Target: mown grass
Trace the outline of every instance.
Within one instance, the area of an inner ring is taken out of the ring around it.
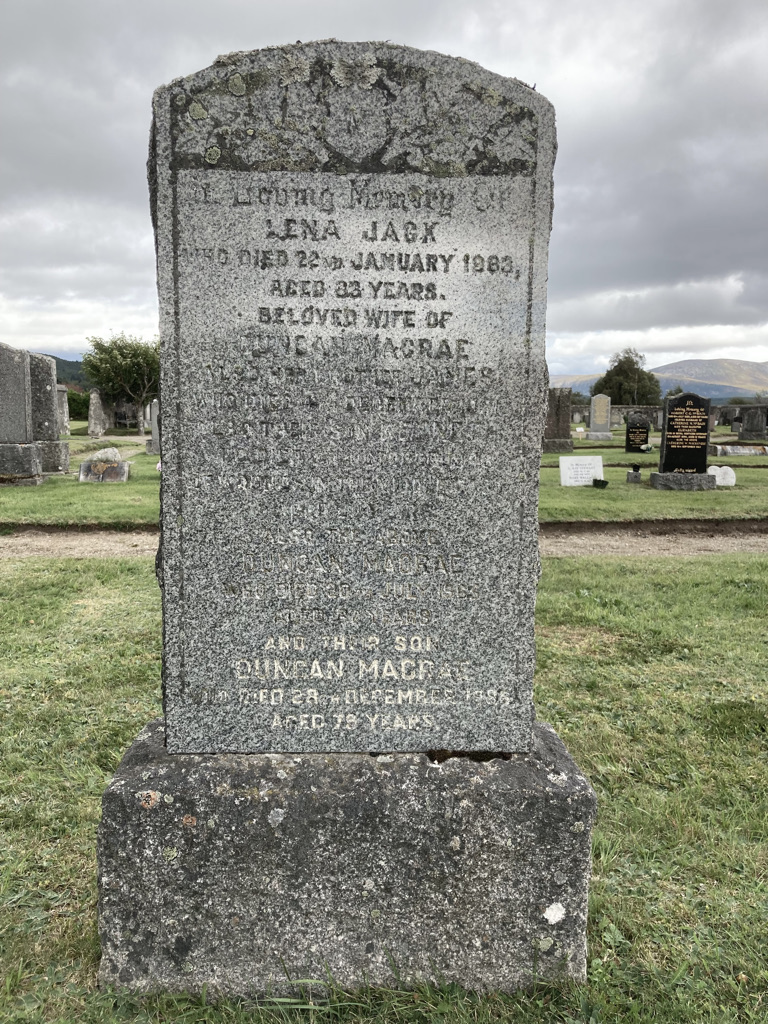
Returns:
[[[604,475],[610,485],[605,489],[559,486],[558,455],[545,456],[540,475],[541,483],[539,513],[540,522],[585,521],[611,522],[689,518],[694,519],[764,519],[768,514],[768,470],[746,464],[721,459],[719,464],[736,465],[737,486],[705,492],[653,491],[647,483],[650,471],[658,468],[658,454],[628,456],[621,449],[589,451],[604,457]],[[79,484],[75,475],[49,478],[41,487],[0,487],[0,529],[6,532],[20,526],[91,527],[122,529],[156,527],[159,519],[159,478],[156,456],[142,454],[139,447],[117,442],[122,454],[132,462],[131,476],[127,484]],[[73,471],[90,451],[116,443],[85,439],[71,442]],[[639,486],[626,484],[626,467],[635,460],[642,464],[645,482]]]
[[[539,716],[553,723],[596,788],[600,799],[589,924],[589,977],[586,987],[542,986],[516,995],[480,998],[450,986],[403,991],[315,992],[314,1007],[302,1010],[285,1003],[261,1007],[164,997],[142,1000],[96,991],[95,839],[101,793],[123,752],[143,724],[159,712],[160,603],[150,560],[22,560],[4,563],[0,584],[1,743],[0,806],[2,857],[0,892],[0,1020],[11,1022],[223,1022],[268,1021],[534,1022],[568,1024],[764,1021],[768,1015],[765,924],[768,907],[768,720],[765,616],[768,558],[754,555],[648,560],[547,558],[537,608],[539,655],[536,687]]]
[[[0,528],[11,529],[16,526],[98,527],[117,529],[157,526],[159,518],[159,475],[157,468],[158,456],[142,454],[137,445],[89,439],[81,442],[71,442],[71,458],[72,474],[60,477],[50,476],[42,485],[35,487],[0,487]],[[91,484],[78,482],[77,471],[86,454],[100,448],[116,446],[123,456],[132,463],[128,483]]]
[[[694,519],[704,520],[733,519],[764,519],[768,513],[768,470],[738,466],[736,470],[737,483],[735,487],[695,492],[654,490],[649,483],[650,470],[658,467],[658,457],[655,463],[642,469],[644,482],[639,485],[626,483],[626,467],[611,466],[609,461],[604,461],[604,477],[610,484],[604,489],[589,487],[561,487],[559,469],[551,466],[542,467],[540,474],[539,521],[543,523],[579,521],[619,522],[624,521]]]

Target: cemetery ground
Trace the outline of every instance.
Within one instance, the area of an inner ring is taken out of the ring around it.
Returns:
[[[306,984],[303,997],[259,1007],[165,996],[141,1000],[95,989],[97,960],[95,839],[102,791],[137,731],[160,712],[160,602],[151,558],[5,560],[0,577],[0,639],[2,730],[2,888],[0,892],[0,1018],[5,1021],[374,1021],[703,1022],[763,1021],[768,1009],[768,965],[764,956],[768,894],[768,713],[764,616],[768,591],[768,555],[713,556],[663,559],[545,558],[537,610],[538,652],[536,699],[539,717],[552,723],[598,792],[599,804],[590,899],[588,984],[540,986],[513,996],[477,996],[452,987],[347,992]]]
[[[259,1008],[160,996],[142,1001],[96,990],[95,839],[102,790],[137,731],[160,711],[160,607],[150,551],[156,542],[158,461],[127,438],[117,444],[134,463],[128,485],[77,485],[74,478],[49,481],[41,487],[4,489],[0,498],[6,542],[32,521],[55,553],[57,535],[93,546],[96,531],[42,532],[48,527],[89,523],[108,544],[124,535],[146,539],[140,558],[4,558],[0,575],[0,640],[2,731],[2,887],[0,891],[0,1016],[7,1021],[219,1021],[291,1019],[369,1021],[763,1021],[768,1005],[764,933],[768,896],[768,713],[764,619],[768,557],[759,553],[666,558],[545,557],[537,610],[538,656],[536,698],[539,717],[552,723],[598,792],[600,801],[590,901],[588,983],[584,986],[543,986],[509,997],[479,997],[451,987],[346,993],[314,984],[295,1003],[277,1002]],[[736,463],[737,488],[708,494],[665,494],[621,483],[632,455],[602,449],[611,486],[604,491],[556,486],[557,456],[543,457],[542,518],[576,534],[585,521],[641,517],[645,533],[670,527],[669,514],[684,515],[687,530],[707,529],[721,552],[724,528],[762,531],[768,472]],[[83,453],[109,442],[72,438]]]

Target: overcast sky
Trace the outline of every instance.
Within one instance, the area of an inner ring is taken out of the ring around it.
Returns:
[[[549,281],[548,358],[551,373],[588,373],[605,368],[611,353],[630,345],[646,354],[649,367],[689,357],[768,360],[768,2],[759,0],[279,0],[0,0],[0,261],[0,339],[15,346],[79,359],[90,337],[122,331],[151,338],[158,332],[154,259],[145,169],[152,92],[157,85],[208,66],[219,53],[333,36],[351,40],[384,39],[471,59],[499,73],[534,84],[556,107],[559,140]]]

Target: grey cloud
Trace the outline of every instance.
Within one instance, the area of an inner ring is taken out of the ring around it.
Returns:
[[[559,331],[619,330],[717,322],[746,325],[768,320],[765,180],[768,163],[768,124],[763,103],[768,87],[768,8],[759,0],[662,0],[564,3],[482,0],[388,0],[387,5],[289,0],[273,5],[243,0],[219,0],[214,6],[199,0],[66,0],[5,0],[0,7],[0,62],[4,267],[0,269],[0,288],[9,302],[34,298],[50,304],[73,294],[86,302],[154,302],[154,264],[150,242],[145,167],[152,90],[163,82],[206,66],[221,52],[324,37],[385,38],[463,56],[534,84],[556,105],[560,145],[556,171],[556,204],[550,266],[550,326]],[[688,282],[716,281],[739,274],[745,289],[726,303],[721,291],[683,287]],[[611,291],[630,292],[632,297],[607,303]]]

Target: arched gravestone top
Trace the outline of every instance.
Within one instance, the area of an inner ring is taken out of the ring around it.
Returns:
[[[336,173],[419,173],[437,178],[512,175],[535,176],[540,133],[551,137],[555,114],[549,102],[519,81],[498,75],[466,60],[388,43],[349,43],[331,40],[224,55],[208,68],[157,90],[157,104],[169,103],[168,114],[174,141],[173,161],[176,168],[258,171],[320,171]]]
[[[325,41],[228,55],[209,68],[157,90],[149,167],[161,306],[163,443],[162,512],[165,708],[169,751],[429,750],[528,750],[531,744],[534,604],[537,575],[537,482],[547,383],[544,347],[547,260],[555,140],[553,107],[531,88],[466,61],[390,44]]]

